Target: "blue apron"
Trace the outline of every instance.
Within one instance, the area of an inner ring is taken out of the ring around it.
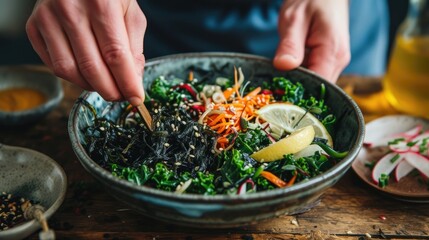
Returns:
[[[272,58],[275,53],[279,39],[277,29],[278,13],[283,0],[183,0],[179,1],[157,0],[141,0],[140,5],[146,16],[148,24],[144,42],[144,52],[147,59],[170,54],[191,52],[218,51],[238,52],[255,54]],[[383,0],[350,0],[350,28],[352,60],[344,72],[366,75],[380,75],[384,73],[388,43],[388,23],[389,19],[387,2]]]

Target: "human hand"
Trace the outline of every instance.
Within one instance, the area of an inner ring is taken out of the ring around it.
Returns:
[[[144,92],[142,84],[142,77],[145,61],[143,54],[143,40],[146,27],[146,19],[135,0],[117,0],[113,1],[101,0],[84,1],[80,0],[38,0],[32,14],[27,22],[26,31],[33,47],[43,61],[56,75],[89,91],[96,91],[106,100],[110,101],[127,100],[134,105],[140,105],[144,99]]]
[[[302,65],[315,72],[330,81],[335,83],[342,70],[346,67],[350,60],[349,24],[348,17],[348,0],[325,0],[321,1],[309,0],[289,0],[284,2],[279,14],[279,28],[280,42],[273,63],[276,68],[283,70],[290,70]]]

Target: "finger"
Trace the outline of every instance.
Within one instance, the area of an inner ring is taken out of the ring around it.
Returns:
[[[336,82],[341,72],[350,61],[350,51],[348,35],[335,34],[334,31],[320,27],[316,27],[315,30],[307,42],[310,49],[311,49],[308,54],[306,67],[330,81],[334,83]]]
[[[36,23],[40,32],[41,39],[37,39],[36,41],[42,41],[46,44],[43,50],[38,47],[40,52],[45,60],[57,76],[74,83],[86,90],[94,90],[82,77],[76,67],[76,63],[69,44],[64,32],[57,21],[55,21],[56,18],[48,8],[40,7],[38,11]]]
[[[331,47],[323,44],[321,44],[312,48],[308,56],[308,63],[307,68],[317,73],[329,81],[335,83],[337,80],[342,70],[345,66],[348,61],[342,61],[341,57],[340,57],[334,52],[333,52]],[[343,62],[347,62],[344,65]]]
[[[85,11],[88,11],[92,10],[74,8],[66,4],[59,4],[56,11],[66,34],[69,40],[73,54],[76,60],[78,70],[88,84],[103,97],[106,101],[117,101],[123,99],[123,98],[114,80],[99,51],[98,45],[90,24]]]
[[[47,51],[47,47],[42,37],[35,24],[34,20],[31,18],[27,21],[26,28],[26,32],[32,46],[35,51],[39,56],[44,63],[46,65],[50,68],[52,69],[52,66],[49,55]]]
[[[122,95],[133,105],[139,105],[143,102],[144,94],[141,79],[137,73],[130,47],[130,42],[124,20],[124,12],[119,11],[118,12],[114,3],[109,1],[102,5],[97,6],[101,12],[107,13],[102,15],[91,15],[92,19],[91,23],[95,33],[99,48],[105,62],[109,68],[119,88]]]
[[[132,1],[125,15],[125,24],[129,40],[131,52],[134,58],[135,65],[141,84],[143,83],[142,78],[143,72],[144,70],[145,58],[143,54],[143,48],[144,36],[146,28],[146,19],[143,13],[138,5],[136,1]],[[140,87],[143,88],[143,86]]]
[[[309,21],[306,17],[302,8],[301,10],[299,5],[297,9],[286,9],[282,14],[279,19],[279,29],[280,41],[273,62],[274,66],[279,69],[284,70],[290,70],[295,68],[299,66],[302,62],[304,58],[305,46],[306,39],[307,35],[307,30],[309,26]]]

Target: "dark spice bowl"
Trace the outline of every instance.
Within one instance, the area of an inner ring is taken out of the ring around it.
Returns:
[[[37,204],[44,208],[43,217],[47,220],[56,212],[63,202],[65,196],[67,185],[66,175],[60,165],[55,161],[44,154],[30,149],[0,144],[0,195],[4,193],[17,197],[21,197],[27,200],[33,201],[33,206]],[[3,231],[0,230],[0,239],[22,239],[26,237],[40,229],[41,225],[38,221],[34,220],[24,220],[23,222]]]
[[[43,118],[59,104],[63,98],[63,92],[61,80],[52,73],[42,66],[30,65],[23,65],[21,66],[4,66],[0,67],[0,91],[9,89],[24,88],[31,89],[39,92],[44,95],[45,100],[33,108],[17,111],[7,111],[0,109],[0,126],[8,127],[9,126],[20,126],[33,123]]]
[[[260,79],[277,76],[283,76],[294,82],[299,81],[310,94],[315,95],[319,94],[321,82],[326,86],[326,93],[325,100],[337,119],[332,135],[334,142],[334,148],[340,151],[349,151],[347,156],[327,171],[307,181],[303,181],[288,187],[242,195],[216,195],[212,196],[193,194],[178,194],[137,185],[128,181],[119,179],[100,166],[92,159],[88,155],[83,145],[85,143],[84,134],[85,127],[92,123],[93,116],[81,101],[76,101],[71,111],[68,124],[68,129],[73,149],[83,167],[105,187],[109,193],[121,201],[138,210],[144,215],[174,224],[200,228],[222,228],[242,226],[251,224],[285,214],[291,215],[306,211],[317,205],[323,193],[337,182],[349,168],[357,155],[362,145],[364,136],[364,123],[362,114],[355,102],[337,86],[330,83],[310,71],[300,68],[292,71],[284,72],[274,69],[269,59],[251,55],[231,53],[193,53],[167,56],[148,61],[145,68],[144,81],[146,88],[158,75],[173,76],[186,80],[190,68],[197,68],[209,72],[214,69],[227,73],[232,73],[234,66],[241,67],[248,80],[256,81]],[[120,111],[118,104],[104,101],[97,93],[84,92],[80,97],[93,106],[98,113],[109,105],[109,111],[103,111],[104,117],[114,120],[118,119]]]

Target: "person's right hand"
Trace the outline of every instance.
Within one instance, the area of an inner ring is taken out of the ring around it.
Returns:
[[[143,53],[143,40],[146,27],[146,19],[135,0],[51,0],[38,0],[26,26],[27,33],[33,47],[47,66],[58,76],[68,81],[72,82],[89,91],[97,91],[105,100],[112,101],[127,100],[134,105],[140,105],[144,99],[144,92],[142,84],[142,77],[145,60]]]

